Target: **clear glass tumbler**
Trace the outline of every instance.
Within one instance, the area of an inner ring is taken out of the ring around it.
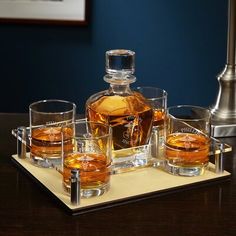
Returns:
[[[79,120],[63,128],[74,130],[73,138],[71,136],[71,146],[67,145],[68,140],[63,138],[62,146],[63,154],[63,184],[66,191],[70,193],[70,188],[71,184],[70,180],[71,176],[71,169],[78,169],[80,173],[81,193],[81,197],[86,198],[102,195],[104,193],[109,190],[110,184],[110,168],[111,164],[112,142],[112,130],[109,125],[90,121],[84,120]],[[67,132],[62,132],[63,136]]]
[[[167,127],[165,137],[164,151],[164,155],[166,163],[166,169],[169,173],[177,175],[186,176],[197,176],[203,174],[207,166],[209,161],[210,139],[210,126],[211,114],[209,110],[205,108],[196,106],[186,105],[178,105],[180,106],[171,107],[167,109]]]
[[[160,157],[161,155],[162,150],[164,141],[164,135],[166,114],[167,104],[167,99],[168,93],[163,89],[157,87],[143,86],[144,87],[140,87],[134,88],[134,91],[136,91],[140,93],[146,98],[148,102],[151,106],[153,110],[153,118],[152,133],[150,142],[152,151],[151,150],[152,157]]]
[[[44,100],[35,102],[30,104],[29,108],[30,128],[30,153],[31,159],[34,165],[41,167],[53,167],[56,165],[60,165],[61,161],[61,135],[62,127],[69,123],[74,122],[76,113],[76,105],[73,103],[68,101],[51,99],[52,100]],[[68,138],[72,136],[73,130],[69,129],[65,130],[64,128],[65,135],[64,136]]]

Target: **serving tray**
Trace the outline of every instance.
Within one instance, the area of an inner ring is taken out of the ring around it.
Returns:
[[[63,190],[62,181],[62,176],[56,169],[44,168],[40,168],[33,165],[30,161],[28,153],[27,154],[27,158],[23,159],[19,158],[18,155],[12,155],[12,159],[15,164],[26,173],[35,180],[37,184],[41,185],[46,190],[56,199],[61,203],[61,205],[73,215],[75,215],[97,210],[139,200],[158,194],[170,192],[174,190],[181,189],[193,186],[229,178],[231,174],[229,172],[225,171],[219,174],[215,173],[215,165],[210,162],[207,170],[202,176],[190,177],[175,176],[167,173],[160,168],[149,167],[138,169],[134,171],[111,175],[111,186],[109,191],[101,196],[87,199],[81,199],[80,205],[75,206],[70,203],[70,196]]]

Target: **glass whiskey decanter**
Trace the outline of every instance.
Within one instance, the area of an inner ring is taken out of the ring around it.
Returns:
[[[150,137],[152,128],[153,116],[153,111],[147,100],[139,92],[135,92],[130,89],[130,84],[137,80],[133,74],[135,69],[135,52],[128,50],[120,49],[122,50],[112,50],[106,52],[106,70],[107,74],[104,76],[104,80],[110,84],[109,90],[102,91],[91,96],[86,103],[86,116],[88,120],[106,123],[112,126],[113,139],[112,137],[113,146],[113,165],[119,168],[131,168],[135,166],[143,165],[144,161],[137,154],[132,148],[148,144]]]

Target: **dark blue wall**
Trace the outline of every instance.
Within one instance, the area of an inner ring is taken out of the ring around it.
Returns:
[[[226,59],[227,23],[227,0],[91,0],[90,21],[88,26],[65,26],[0,24],[0,75],[1,79],[0,112],[27,112],[29,103],[37,100],[49,98],[59,98],[74,101],[78,107],[78,112],[83,112],[86,99],[92,94],[106,88],[107,84],[103,81],[104,69],[104,59],[105,51],[118,48],[130,49],[136,51],[136,72],[137,80],[136,85],[146,85],[164,88],[169,94],[169,105],[189,103],[197,105],[208,106],[214,103],[218,88],[217,75],[224,67]]]

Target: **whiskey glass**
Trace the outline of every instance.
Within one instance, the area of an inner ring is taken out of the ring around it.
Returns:
[[[151,106],[153,110],[153,122],[152,135],[152,139],[150,144],[153,145],[157,145],[157,147],[152,147],[152,156],[154,157],[158,157],[160,156],[159,149],[163,148],[165,124],[167,104],[167,99],[168,93],[163,89],[157,87],[143,86],[142,87],[138,87],[133,90],[136,91],[142,94],[147,100]],[[156,142],[153,143],[153,136],[157,136],[158,137],[154,137],[154,141],[156,139],[158,140],[156,144],[154,143]]]
[[[210,143],[210,134],[211,114],[209,109],[197,106],[187,105],[180,105],[176,106],[167,108],[167,127],[165,135],[164,149],[165,167],[168,172],[175,175],[186,176],[197,176],[203,174],[207,166],[209,161]]]
[[[76,113],[76,105],[73,103],[68,101],[52,99],[47,100],[43,100],[32,103],[29,107],[30,129],[30,156],[33,164],[39,167],[43,167],[48,168],[57,166],[61,164],[61,137],[62,127],[69,123],[74,122]],[[68,129],[66,130],[64,129],[65,134],[64,136],[68,138],[73,135],[73,130]]]
[[[81,193],[81,197],[86,198],[102,195],[104,193],[109,190],[110,184],[110,169],[111,163],[112,141],[112,130],[109,125],[90,121],[85,120],[87,119],[82,119],[75,122],[63,128],[64,129],[69,129],[74,130],[74,134],[71,138],[70,146],[67,145],[68,141],[67,137],[63,138],[62,146],[63,158],[63,165],[62,169],[63,177],[63,185],[66,192],[70,193],[71,180],[71,169],[78,169],[80,174]],[[63,137],[66,132],[62,132]]]
[[[156,126],[160,127],[160,130],[163,130],[164,126],[164,121],[166,116],[167,100],[168,93],[163,89],[155,87],[148,87],[143,86],[145,87],[138,87],[134,89],[136,91],[141,93],[148,101],[151,105],[154,111],[154,115],[153,126],[158,127]]]

